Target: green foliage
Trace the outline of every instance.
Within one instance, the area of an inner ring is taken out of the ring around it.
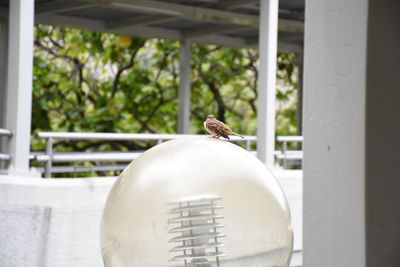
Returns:
[[[32,128],[34,132],[43,131],[91,132],[174,133],[177,126],[179,69],[179,43],[167,40],[135,38],[107,33],[99,33],[67,28],[37,25],[35,31],[33,102]],[[193,48],[192,71],[191,132],[204,134],[203,121],[207,114],[214,113],[218,118],[227,122],[233,130],[245,135],[254,135],[256,131],[257,93],[257,50],[220,47],[213,45],[204,45],[194,44]],[[278,59],[277,102],[277,135],[294,135],[297,130],[297,79],[298,69],[293,63],[293,54],[279,53]],[[56,144],[56,151],[127,150],[144,149],[152,145],[145,142],[100,142],[75,142],[63,141]],[[44,151],[43,141],[32,137],[32,151]]]

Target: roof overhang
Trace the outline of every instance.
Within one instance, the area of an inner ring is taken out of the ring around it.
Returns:
[[[71,1],[53,0],[35,0],[35,22],[37,23],[71,27],[95,31],[116,33],[126,35],[153,38],[164,38],[174,40],[186,39],[194,42],[236,47],[256,47],[258,43],[259,11],[259,0],[174,0],[170,1],[158,0],[78,0]],[[304,36],[304,0],[281,0],[280,4],[278,28],[279,28],[278,47],[279,51],[286,51],[301,52]],[[0,16],[6,17],[8,13],[8,0],[0,0]]]

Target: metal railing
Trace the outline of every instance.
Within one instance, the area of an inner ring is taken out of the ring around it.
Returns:
[[[114,171],[123,170],[127,164],[111,165],[89,166],[53,166],[53,162],[62,162],[66,163],[77,162],[129,162],[135,159],[143,153],[143,151],[117,152],[78,152],[54,153],[54,140],[87,140],[91,141],[95,140],[110,141],[154,141],[158,144],[164,141],[180,138],[192,137],[195,135],[175,134],[141,134],[119,133],[94,133],[60,132],[39,132],[36,136],[46,140],[46,148],[45,153],[33,153],[33,157],[36,162],[40,162],[45,164],[44,168],[37,168],[39,171],[44,173],[44,177],[51,177],[52,173],[72,172],[95,171]],[[232,136],[230,141],[237,142],[245,142],[245,146],[247,150],[251,150],[251,143],[257,140],[255,136],[245,136],[243,138]]]
[[[6,129],[4,129],[0,128],[0,137],[5,137],[9,138],[12,137],[12,132],[10,130]],[[4,161],[8,162],[10,160],[11,156],[8,154],[4,153],[0,153],[0,161]]]
[[[76,132],[40,132],[36,134],[38,138],[45,139],[46,144],[46,148],[44,152],[31,154],[31,158],[38,163],[44,163],[44,167],[38,167],[37,170],[44,173],[44,177],[50,177],[55,173],[62,173],[71,172],[76,175],[77,172],[110,171],[119,171],[124,169],[128,165],[120,163],[127,163],[135,159],[141,155],[144,151],[136,151],[122,152],[118,151],[106,152],[54,152],[54,142],[57,140],[83,140],[92,141],[96,140],[107,141],[154,141],[158,144],[164,141],[181,138],[193,137],[195,135],[177,134],[142,134],[120,133],[90,133],[86,132],[82,133]],[[295,163],[301,163],[304,153],[300,150],[288,150],[288,142],[303,142],[303,136],[277,136],[277,142],[282,142],[281,151],[275,151],[275,157],[285,170],[289,167],[289,161]],[[256,151],[251,151],[252,144],[257,141],[257,136],[245,136],[243,138],[232,136],[230,141],[237,142],[244,142],[246,149],[256,156]],[[77,165],[53,166],[53,163],[75,163],[78,162],[91,162],[96,164],[103,163],[102,165],[93,165],[87,166]],[[103,164],[106,162],[113,162],[113,164]],[[208,136],[206,135],[196,135],[197,136]]]
[[[281,153],[276,155],[277,159],[282,161],[283,168],[286,169],[288,168],[288,162],[289,160],[293,161],[297,161],[301,162],[303,158],[303,151],[301,150],[288,150],[287,143],[289,142],[293,142],[302,143],[303,141],[303,136],[277,136],[277,142],[282,142]]]

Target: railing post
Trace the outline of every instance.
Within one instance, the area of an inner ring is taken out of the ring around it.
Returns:
[[[285,141],[287,140],[283,141],[282,147],[283,159],[283,165],[284,169],[287,169],[287,141]]]
[[[249,151],[250,151],[251,147],[250,144],[251,146],[251,142],[252,141],[248,140],[246,142],[246,150]]]
[[[52,167],[53,153],[53,139],[54,138],[50,137],[46,140],[46,154],[49,157],[47,163],[46,161],[45,172],[45,176],[46,178],[50,178],[52,173],[51,172]]]

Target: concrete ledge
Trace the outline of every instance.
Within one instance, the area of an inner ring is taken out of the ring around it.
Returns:
[[[99,234],[100,218],[107,195],[117,177],[108,177],[61,179],[43,179],[0,175],[0,266],[15,267],[102,267],[103,265],[100,253]],[[299,250],[302,246],[302,171],[274,171],[273,173],[280,182],[287,195],[292,215],[292,224],[295,238],[294,249]]]
[[[0,175],[0,203],[7,204],[30,204],[41,205],[60,206],[64,207],[70,205],[76,206],[77,204],[81,205],[92,205],[95,203],[104,203],[107,195],[111,187],[115,181],[116,177],[79,178],[50,178],[46,179],[38,178],[28,178],[24,177]]]

